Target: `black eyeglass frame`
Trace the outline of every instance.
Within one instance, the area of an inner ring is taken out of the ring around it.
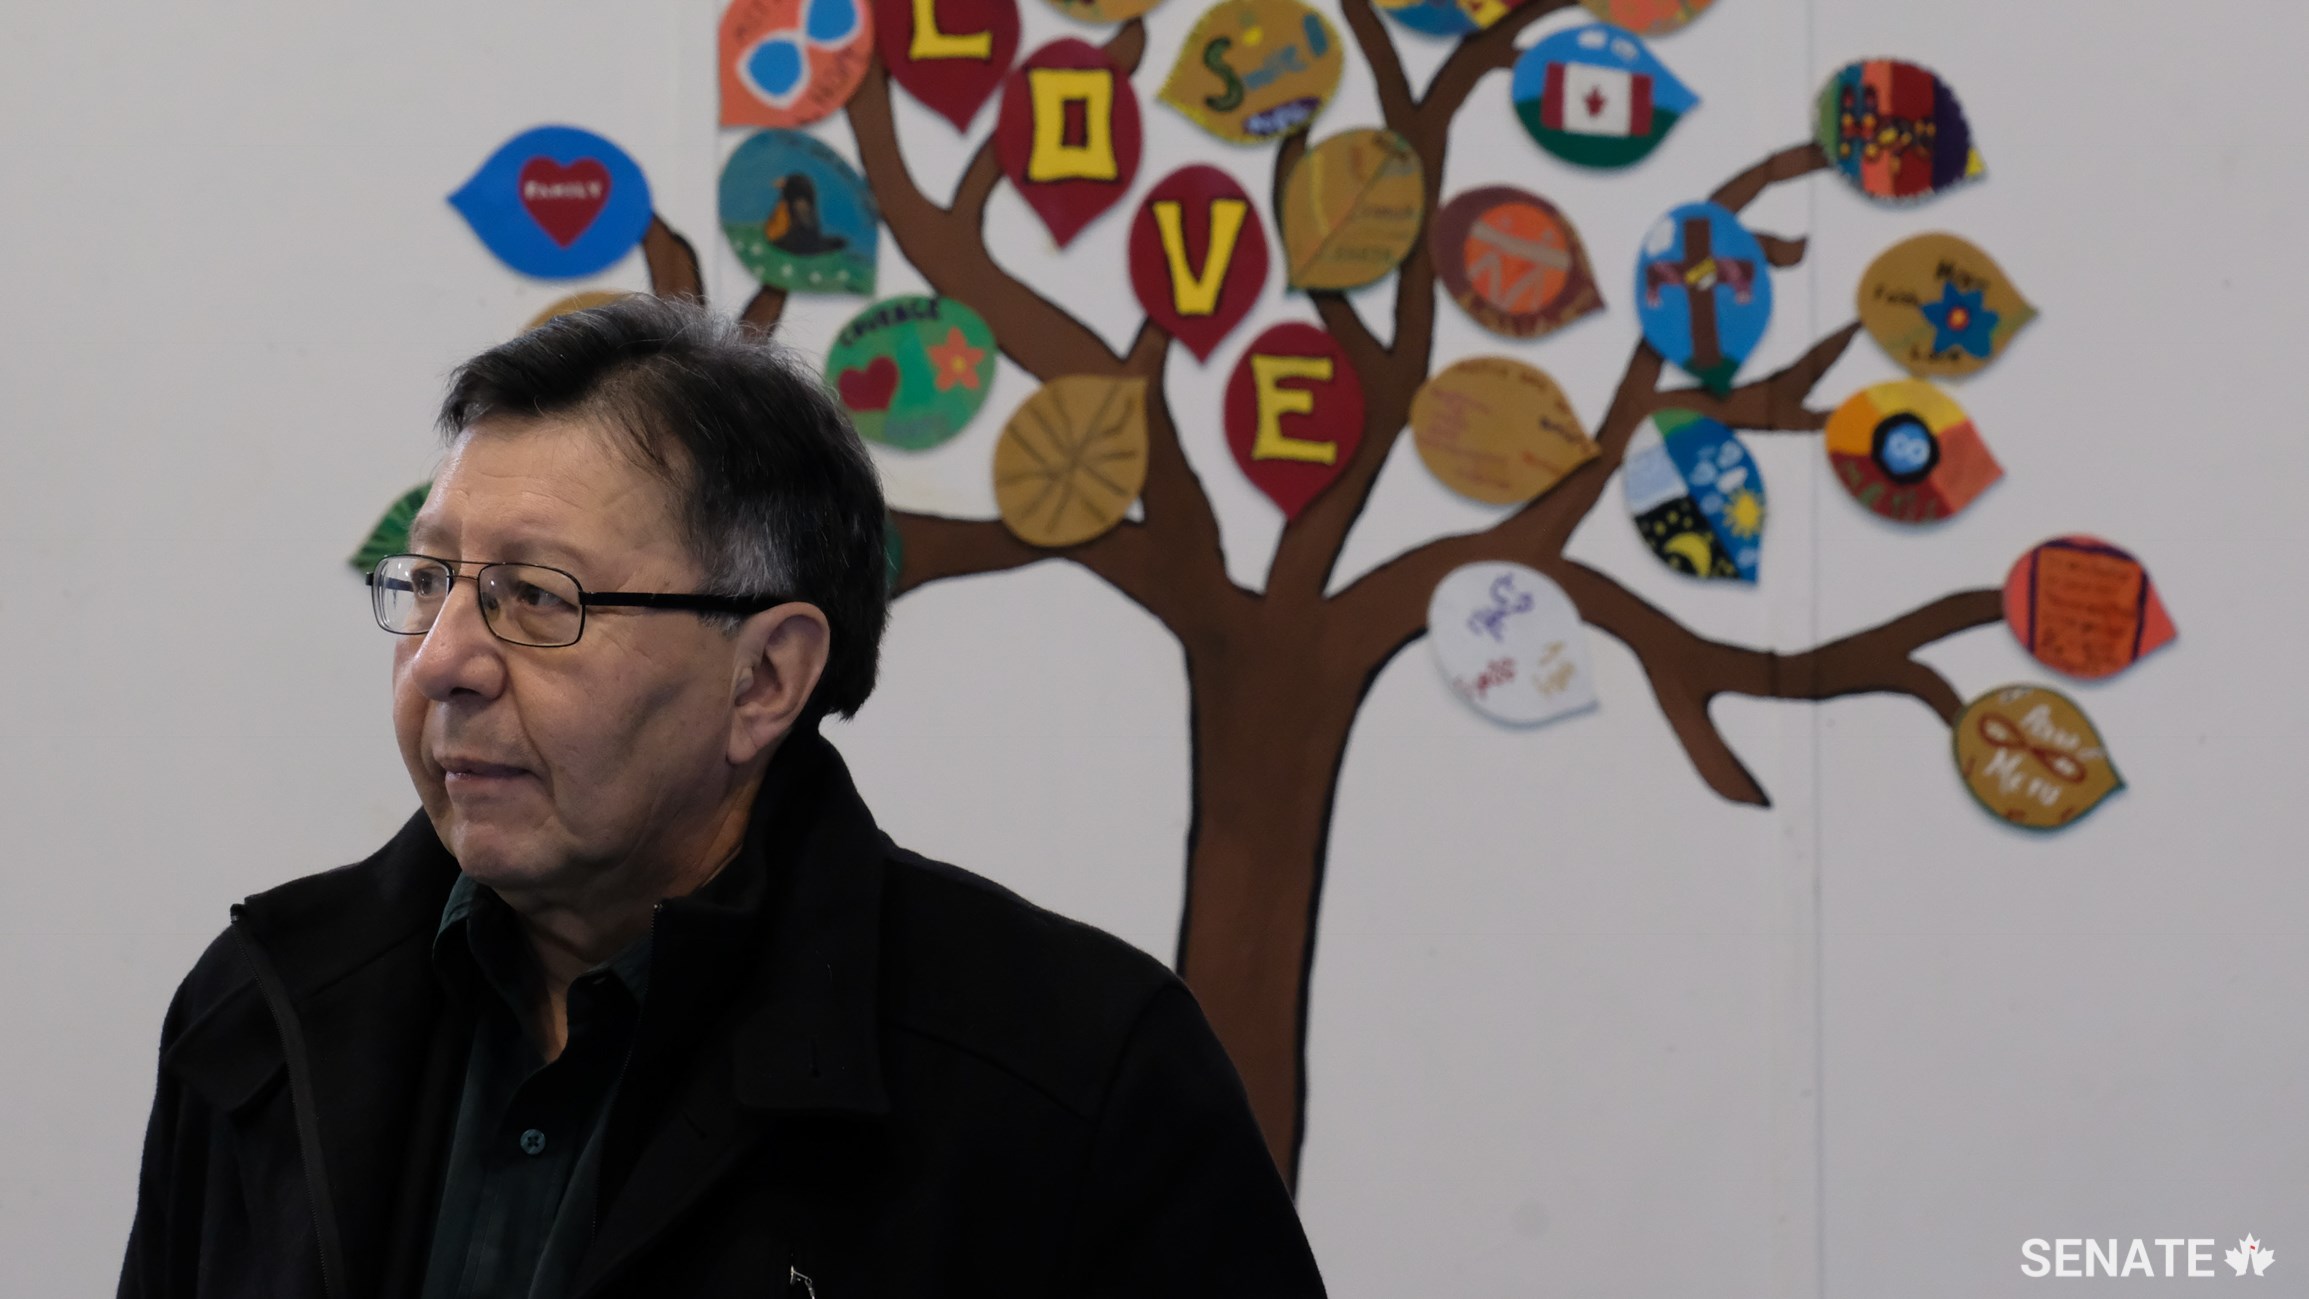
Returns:
[[[533,648],[565,648],[579,643],[586,625],[586,609],[597,606],[730,614],[752,614],[792,601],[793,597],[777,594],[731,596],[697,593],[589,592],[575,575],[553,566],[519,561],[458,561],[412,552],[402,552],[380,558],[364,577],[372,592],[372,613],[380,628],[394,635],[417,636],[429,634],[432,624],[420,631],[400,631],[385,624],[382,612],[375,607],[378,575],[386,564],[398,559],[421,560],[441,566],[449,574],[449,584],[441,596],[444,608],[463,575],[458,571],[460,564],[478,564],[468,578],[477,585],[491,567],[540,569],[565,578],[578,593],[578,629],[570,641],[545,644],[516,640],[503,634],[483,609],[483,623],[493,635],[509,644]]]

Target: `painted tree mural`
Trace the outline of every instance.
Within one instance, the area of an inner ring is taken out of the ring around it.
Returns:
[[[994,259],[985,241],[989,198],[1024,173],[996,130],[975,148],[950,196],[924,194],[907,166],[893,109],[893,73],[876,57],[843,107],[882,226],[939,296],[974,308],[1010,359],[1045,385],[1092,379],[1094,392],[1130,391],[1144,425],[1143,488],[1123,491],[1104,530],[1075,541],[1005,522],[896,511],[899,595],[939,581],[1058,560],[1081,566],[1151,614],[1178,640],[1191,692],[1193,806],[1176,962],[1238,1064],[1278,1164],[1294,1179],[1302,1137],[1308,992],[1335,790],[1358,709],[1381,669],[1428,632],[1430,597],[1449,574],[1475,561],[1513,561],[1553,580],[1585,623],[1631,649],[1699,778],[1719,797],[1763,808],[1770,799],[1710,717],[1720,695],[1812,701],[1872,693],[1907,695],[1962,733],[1973,722],[1962,697],[1916,653],[1944,637],[2007,617],[2005,593],[1985,588],[1944,595],[1882,625],[1791,654],[1705,638],[1607,574],[1565,555],[1566,544],[1666,411],[1752,434],[1839,436],[1813,389],[1863,328],[1859,320],[1832,332],[1782,369],[1736,382],[1740,353],[1711,308],[1716,284],[1769,293],[1770,269],[1799,265],[1806,240],[1758,234],[1743,256],[1688,207],[1665,223],[1637,287],[1655,303],[1663,288],[1690,295],[1683,355],[1639,342],[1581,454],[1489,528],[1429,540],[1332,589],[1339,556],[1427,382],[1456,359],[1435,356],[1437,310],[1452,288],[1423,234],[1396,255],[1393,320],[1370,321],[1340,288],[1309,288],[1303,302],[1361,386],[1360,435],[1336,438],[1319,492],[1292,502],[1261,589],[1230,579],[1214,509],[1181,442],[1219,443],[1217,400],[1174,412],[1162,381],[1181,343],[1153,312],[1117,352],[1052,295]],[[1461,28],[1423,94],[1415,92],[1373,0],[1339,0],[1347,34],[1374,79],[1380,123],[1416,165],[1417,212],[1430,222],[1443,207],[1455,118],[1484,77],[1514,69],[1519,112],[1536,137],[1570,111],[1612,116],[1619,136],[1663,133],[1680,109],[1673,89],[1573,65],[1525,88],[1518,34],[1573,0],[1483,5],[1417,0],[1431,21]],[[1725,178],[1709,200],[1735,216],[1770,187],[1835,168],[1879,198],[1912,195],[1978,171],[1961,118],[1903,111],[1900,84],[1850,72],[1819,99],[1820,131]],[[1978,367],[2002,305],[2002,337],[2028,315],[2015,296],[1996,302],[1959,272],[1941,302],[1907,301],[1931,326],[1916,355]],[[876,8],[887,58],[893,14],[952,51],[1015,49],[1016,24],[973,46],[966,23],[1008,5],[887,0]],[[698,259],[685,237],[653,216],[640,237],[654,292],[703,298]],[[1289,243],[1291,178],[1310,148],[1309,109],[1268,133],[1273,171],[1265,221]],[[1911,508],[1897,420],[1871,423],[1889,483],[1838,467],[1845,485],[1879,513]],[[1115,76],[1134,82],[1149,54],[1141,20],[1104,10],[1079,17],[1125,16],[1102,48]],[[777,326],[786,291],[765,287],[741,311],[759,329]],[[1562,156],[1591,165],[1630,160],[1594,154],[1627,143],[1570,138]],[[1879,152],[1916,159],[1906,176],[1878,170]],[[1659,555],[1699,577],[1716,559]],[[1096,69],[1085,45],[1052,66]],[[1996,476],[1982,451],[1971,490]],[[1674,381],[1677,365],[1702,379],[1697,387]],[[1930,74],[1881,62],[1889,77]],[[1327,133],[1371,124],[1320,121]],[[1662,5],[1686,18],[1705,4]],[[1140,517],[1118,518],[1133,497]]]

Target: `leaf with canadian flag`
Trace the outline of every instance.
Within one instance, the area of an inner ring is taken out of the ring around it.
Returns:
[[[1608,168],[1628,166],[1652,152],[1680,118],[1698,104],[1698,99],[1634,34],[1608,24],[1596,23],[1553,34],[1527,50],[1515,64],[1511,94],[1523,124],[1541,146],[1559,158],[1584,166]]]

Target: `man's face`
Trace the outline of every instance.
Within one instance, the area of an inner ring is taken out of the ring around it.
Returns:
[[[579,643],[554,649],[503,642],[486,627],[465,568],[431,631],[397,640],[393,674],[395,727],[405,763],[436,831],[469,875],[500,890],[581,895],[630,862],[650,873],[681,865],[664,859],[705,850],[699,837],[732,787],[728,750],[735,654],[732,640],[691,613],[589,608]],[[448,560],[528,562],[564,569],[590,591],[696,591],[702,578],[678,542],[670,493],[588,424],[543,420],[482,424],[458,439],[411,529],[410,550]]]

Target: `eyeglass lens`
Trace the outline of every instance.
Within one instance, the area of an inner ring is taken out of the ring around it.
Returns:
[[[481,613],[491,630],[506,641],[535,646],[560,646],[575,643],[582,628],[582,595],[574,579],[556,570],[530,565],[501,563],[484,566],[474,578]],[[449,566],[423,556],[391,556],[378,566],[372,589],[377,622],[388,631],[412,636],[431,630],[455,585]]]

